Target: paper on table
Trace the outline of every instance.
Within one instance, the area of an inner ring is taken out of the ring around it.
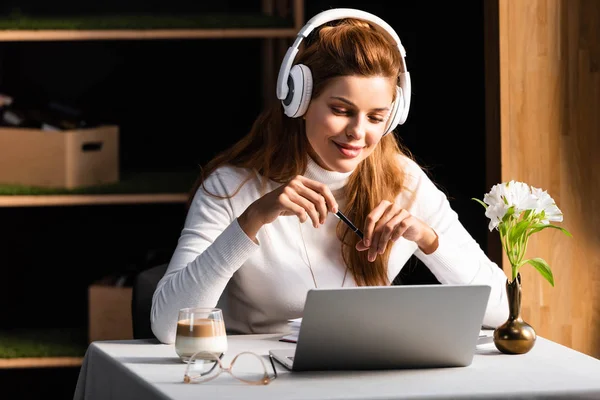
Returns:
[[[295,318],[297,319],[292,319],[288,320],[288,326],[290,329],[290,333],[283,336],[280,340],[281,341],[295,343],[297,342],[298,336],[299,331],[302,319],[303,318]]]
[[[493,330],[491,330],[481,329],[479,335],[478,340],[476,346],[488,345],[494,343],[493,338]]]
[[[301,324],[302,320],[302,318],[295,318],[297,319],[292,319],[288,320],[288,326],[295,328],[299,328]]]

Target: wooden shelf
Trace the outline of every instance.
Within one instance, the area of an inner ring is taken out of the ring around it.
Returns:
[[[81,365],[88,345],[85,337],[86,333],[83,329],[74,329],[70,328],[60,329],[56,328],[50,329],[40,329],[29,328],[25,329],[0,329],[0,369],[17,368],[73,367]]]
[[[137,171],[123,172],[120,181],[116,183],[72,189],[48,188],[0,184],[0,208],[5,207],[67,206],[88,205],[152,204],[169,203],[184,203],[188,201],[189,192],[197,175],[195,171],[184,170],[182,171]]]
[[[173,29],[151,30],[0,30],[0,41],[68,41],[91,40],[147,40],[170,39],[226,39],[243,38],[247,39],[254,38],[294,38],[298,32],[294,29],[274,29]]]
[[[185,203],[188,198],[188,193],[173,193],[171,194],[111,194],[89,195],[28,195],[0,196],[0,207],[20,207],[43,206],[65,206],[88,205],[107,205],[130,204],[147,204],[170,203]]]
[[[173,14],[169,15],[155,14],[95,15],[67,16],[35,16],[16,14],[0,17],[0,41],[113,40],[173,39],[246,38],[291,38],[296,36],[299,27],[301,15],[296,16],[292,19],[273,15],[265,9],[263,13],[237,14],[212,13],[200,14]],[[301,4],[295,4],[295,11],[301,10]]]
[[[64,367],[76,367],[82,365],[83,357],[40,357],[38,358],[32,357],[30,358],[16,358],[4,359],[0,358],[0,369],[32,368],[41,368]]]

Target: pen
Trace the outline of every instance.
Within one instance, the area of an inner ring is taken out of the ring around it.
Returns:
[[[335,215],[350,227],[360,238],[361,239],[363,239],[363,233],[346,217],[342,212],[338,210],[335,214]]]

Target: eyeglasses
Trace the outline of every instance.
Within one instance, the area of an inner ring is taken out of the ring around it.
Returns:
[[[219,355],[211,353],[196,352],[189,358],[183,379],[184,383],[203,383],[218,377],[222,372],[226,372],[230,374],[235,378],[245,383],[256,385],[267,385],[277,378],[277,373],[272,356],[269,356],[273,374],[269,375],[266,364],[261,356],[252,352],[243,352],[236,355],[232,360],[228,368],[223,365],[221,360],[223,353]],[[197,358],[201,354],[201,359]]]

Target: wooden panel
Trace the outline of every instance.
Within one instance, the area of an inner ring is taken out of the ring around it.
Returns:
[[[59,41],[66,40],[70,41],[89,40],[132,40],[185,39],[239,39],[262,38],[284,38],[295,37],[297,33],[296,29],[282,28],[267,28],[261,29],[191,29],[119,30],[0,30],[0,41]]]
[[[501,181],[518,180],[547,190],[564,214],[563,226],[574,235],[571,239],[556,230],[546,230],[531,237],[527,257],[540,257],[548,261],[555,275],[555,287],[550,286],[529,264],[523,268],[523,317],[542,336],[600,359],[600,176],[598,172],[600,165],[600,41],[600,0],[498,0],[498,6],[500,107]],[[503,268],[509,274],[508,262],[503,255]],[[490,240],[499,240],[497,233]],[[488,129],[488,135],[493,135],[493,129]]]
[[[29,368],[40,368],[63,367],[77,367],[82,365],[83,357],[42,357],[38,358],[22,358],[0,359],[0,369]]]
[[[110,194],[88,195],[30,195],[0,196],[0,207],[20,207],[43,206],[66,206],[89,205],[111,205],[134,204],[182,203],[186,203],[189,196],[187,193],[174,193],[156,194],[153,193],[149,194]]]

